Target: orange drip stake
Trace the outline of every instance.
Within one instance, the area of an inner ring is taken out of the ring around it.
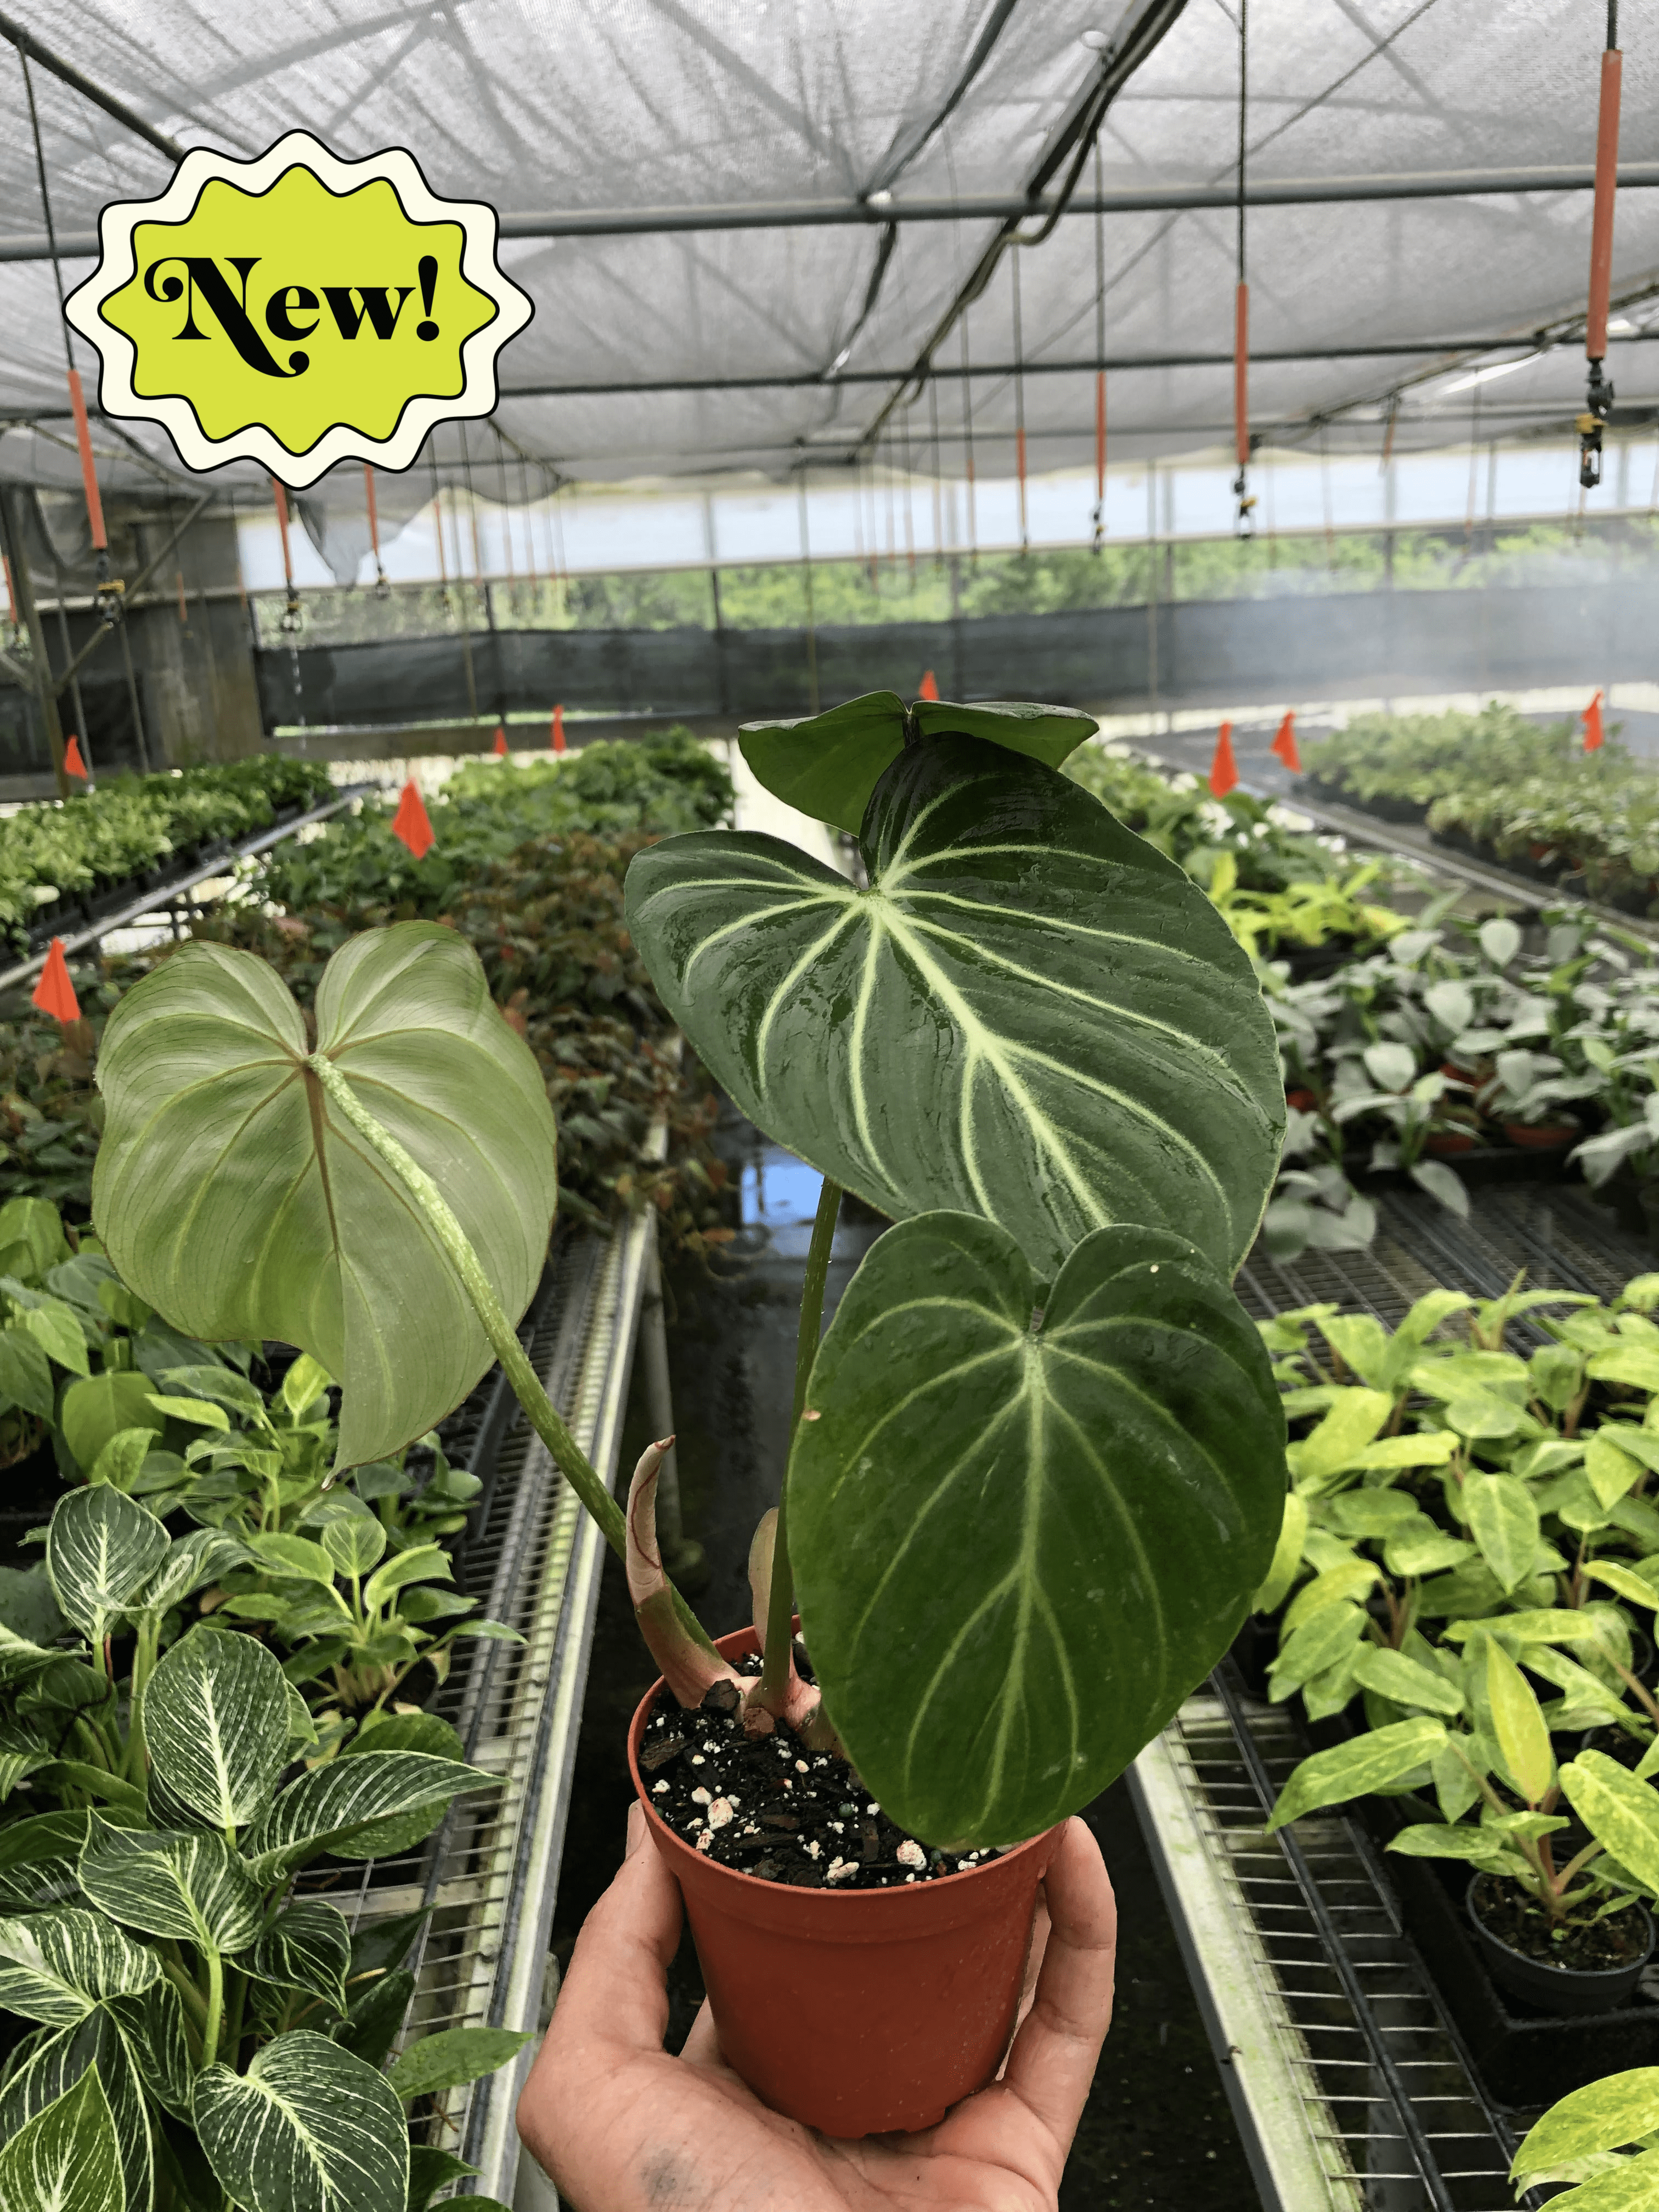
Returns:
[[[107,539],[91,445],[88,420],[80,375],[72,367],[67,374],[93,548],[100,554],[107,550]]]
[[[1583,731],[1583,750],[1587,753],[1601,750],[1605,743],[1602,717],[1602,692],[1598,690],[1582,715]]]
[[[31,1000],[35,1007],[64,1023],[80,1019],[81,1012],[66,963],[63,941],[60,937],[52,937],[46,961]]]

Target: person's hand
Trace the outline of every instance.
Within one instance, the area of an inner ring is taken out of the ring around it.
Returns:
[[[1097,1843],[1080,1819],[1066,1823],[1040,1900],[1021,2023],[1000,2077],[924,2133],[835,2141],[771,2111],[723,2060],[706,2002],[678,2058],[664,2052],[667,1968],[678,1943],[682,1909],[678,1888],[650,1840],[641,1806],[629,1810],[628,1856],[583,1927],[547,2034],[517,2109],[521,2137],[575,2212],[1054,2212],[1063,2167],[1111,2015],[1115,1940],[1115,1901]]]

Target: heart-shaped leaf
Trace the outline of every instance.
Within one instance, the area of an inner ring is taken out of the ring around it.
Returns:
[[[427,1431],[465,1397],[492,1358],[481,1323],[428,1224],[401,1183],[329,1101],[309,1068],[304,1018],[280,980],[253,956],[216,945],[186,945],[124,996],[106,1028],[97,1072],[107,1117],[94,1175],[94,1218],[122,1278],[189,1336],[280,1340],[301,1346],[343,1382],[339,1465],[385,1456]],[[510,1316],[521,1314],[540,1275],[556,1192],[555,1126],[536,1060],[493,1004],[477,955],[452,929],[413,921],[351,939],[328,963],[314,1002],[318,1042],[364,1106],[440,1184]]]
[[[286,1761],[289,1729],[289,1688],[277,1659],[252,1637],[198,1626],[165,1654],[149,1681],[143,1705],[145,1736],[153,1771],[170,1796],[191,1814],[220,1831],[247,1824],[264,1811]]]
[[[811,718],[747,723],[739,729],[739,748],[758,781],[792,806],[857,835],[874,787],[903,748],[908,727],[916,738],[952,734],[979,738],[1056,768],[1099,726],[1093,718],[1073,708],[1020,702],[988,702],[974,706],[937,701],[918,701],[908,712],[897,693],[884,691],[860,696]]]
[[[170,1548],[164,1524],[145,1507],[106,1486],[73,1490],[58,1499],[49,1526],[46,1559],[61,1612],[95,1644],[102,1641],[152,1577]]]
[[[943,738],[906,750],[871,801],[863,840],[870,888],[864,891],[778,840],[709,832],[670,839],[635,856],[626,882],[628,925],[664,1000],[712,1073],[766,1133],[889,1215],[961,1208],[997,1221],[1017,1238],[1044,1279],[1090,1231],[1119,1221],[1177,1229],[1231,1273],[1249,1248],[1275,1175],[1285,1108],[1273,1030],[1249,961],[1212,905],[1182,872],[1066,777],[971,738]]]
[[[1094,1796],[1165,1723],[1226,1648],[1272,1559],[1285,1496],[1285,1423],[1265,1347],[1227,1285],[1189,1243],[1163,1231],[1120,1227],[1095,1232],[1070,1255],[1034,1327],[1035,1278],[1012,1239],[994,1224],[942,1212],[895,1227],[873,1247],[844,1297],[816,1360],[787,1473],[789,1530],[803,1624],[830,1712],[859,1773],[894,1818],[930,1843],[1005,1844],[1039,1832]]]
[[[301,2029],[276,2038],[259,2051],[240,2077],[225,2065],[210,2066],[197,2080],[192,2112],[203,2149],[229,2197],[253,2212],[405,2212],[409,2168],[407,2130],[402,2107],[384,2075],[325,2036]]]
[[[46,1352],[29,1334],[20,1326],[0,1328],[0,1404],[16,1404],[49,1421],[53,1417],[54,1389],[50,1361]]]
[[[115,2124],[94,2066],[88,2065],[76,2086],[39,2112],[0,2151],[0,2212],[121,2212],[127,2199]]]

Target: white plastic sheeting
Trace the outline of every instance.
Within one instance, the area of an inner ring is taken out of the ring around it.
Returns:
[[[11,0],[27,29],[178,142],[253,153],[301,124],[348,158],[395,143],[415,152],[435,191],[523,212],[852,198],[886,191],[901,201],[1018,191],[1125,16],[1121,0]],[[479,490],[516,500],[548,486],[518,453],[586,480],[833,465],[855,447],[893,386],[836,384],[831,370],[902,375],[995,232],[988,220],[899,224],[884,269],[881,228],[811,227],[508,240],[501,261],[537,300],[537,318],[501,357],[505,386],[595,385],[586,397],[514,398],[466,441]],[[1249,175],[1256,181],[1590,162],[1604,8],[1586,0],[1249,0]],[[1247,234],[1257,350],[1425,342],[1424,354],[1256,365],[1251,415],[1272,443],[1377,447],[1384,394],[1435,361],[1432,341],[1523,334],[1583,306],[1590,195],[1559,191],[1252,209]],[[1229,179],[1237,155],[1239,0],[1192,0],[1110,107],[1099,143],[1106,190]],[[1108,354],[1227,353],[1231,340],[1234,216],[1211,210],[1104,218]],[[1093,450],[1093,375],[1035,374],[1042,361],[1094,359],[1096,222],[1073,215],[1020,259],[1024,418],[1033,471],[1085,464]],[[76,482],[51,265],[0,261],[0,410],[40,418],[0,438],[0,472],[57,485]],[[1502,378],[1468,385],[1469,363],[1411,394],[1395,428],[1400,447],[1562,429],[1583,386],[1583,350],[1566,347]],[[35,64],[54,221],[66,235],[89,232],[104,202],[160,191],[166,159]],[[1123,458],[1221,444],[1231,419],[1227,368],[1116,370],[1109,381],[1112,453]],[[1614,312],[1627,328],[1611,361],[1622,404],[1655,405],[1659,356],[1641,333],[1659,314],[1659,191],[1622,194],[1614,248]],[[19,61],[0,45],[0,234],[43,228]],[[963,384],[943,380],[892,419],[880,459],[963,472]],[[1659,159],[1659,38],[1650,12],[1626,6],[1623,161]],[[101,471],[110,487],[184,478],[160,432],[96,425]],[[1012,473],[1012,380],[978,375],[971,388],[975,465],[988,477]],[[1007,256],[966,322],[971,358],[987,365],[1014,358]],[[768,376],[827,378],[810,387],[632,393],[629,384]],[[380,495],[388,533],[431,492],[420,465]],[[316,489],[323,505],[362,511],[361,471],[343,466]],[[462,474],[455,428],[439,436],[446,475]],[[962,364],[953,333],[939,365]]]

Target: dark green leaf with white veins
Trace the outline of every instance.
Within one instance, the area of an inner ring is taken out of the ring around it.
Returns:
[[[252,1945],[260,1930],[261,1891],[222,1836],[203,1831],[131,1831],[116,1828],[94,1814],[79,1864],[80,1886],[95,1906],[127,1927],[234,1954]]]
[[[203,2148],[227,2194],[247,2212],[404,2212],[408,2185],[408,2136],[402,2107],[384,2075],[325,2037],[302,2029],[279,2036],[259,2050],[241,2077],[222,2064],[206,2069],[197,2081],[192,2113]]]
[[[151,2212],[155,2192],[155,2159],[151,2121],[137,2053],[110,2005],[98,2005],[78,2024],[46,2034],[0,2088],[0,2144],[10,2145],[29,2122],[81,2082],[89,2069],[94,2069],[112,2118],[125,2194],[126,2212]]]
[[[170,1544],[165,1525],[145,1507],[106,1485],[73,1490],[59,1498],[52,1516],[46,1548],[48,1571],[61,1612],[95,1644],[111,1632],[166,1557]]]
[[[254,1975],[279,1986],[301,1989],[324,1998],[343,2013],[347,2008],[345,1978],[350,1962],[350,1927],[342,1911],[323,1899],[304,1899],[289,1903],[258,1941],[246,1966]]]
[[[635,856],[625,883],[628,925],[664,1000],[709,1070],[767,1133],[890,1216],[958,1208],[995,1220],[1016,1237],[1043,1279],[1091,1230],[1122,1221],[1176,1229],[1231,1273],[1249,1247],[1275,1173],[1285,1109],[1274,1035],[1248,959],[1209,901],[1177,868],[1067,778],[975,739],[942,739],[908,750],[883,779],[864,822],[867,891],[773,838],[717,832],[672,838]]]
[[[0,2212],[122,2212],[126,2195],[115,2124],[95,2069],[88,2065],[74,2087],[33,2117],[0,2151]]]
[[[69,2027],[82,2018],[94,2002],[109,1996],[141,1991],[154,1983],[162,1972],[160,1959],[99,1914],[77,1908],[63,1907],[21,1917],[0,1919],[0,2008],[51,2027]]]
[[[863,695],[811,718],[744,724],[738,738],[744,758],[762,785],[802,811],[857,835],[875,786],[904,746],[906,705],[896,692]],[[917,701],[908,712],[916,733],[929,738],[948,732],[984,739],[1056,768],[1098,727],[1093,718],[1072,708],[1023,702],[989,702],[972,707],[944,701]]]
[[[252,1636],[199,1626],[167,1652],[152,1676],[144,1700],[145,1735],[153,1769],[171,1796],[200,1819],[219,1830],[248,1824],[265,1808],[286,1761],[289,1729],[289,1688],[277,1659]]]
[[[107,1114],[94,1181],[94,1218],[118,1272],[174,1327],[196,1338],[278,1339],[300,1345],[342,1382],[340,1465],[384,1457],[428,1429],[464,1397],[491,1359],[481,1324],[433,1232],[401,1184],[325,1096],[309,1069],[304,1018],[281,980],[253,956],[221,945],[189,945],[124,996],[105,1033],[97,1073]],[[450,928],[414,921],[351,939],[331,959],[316,993],[317,1042],[367,1109],[440,1184],[509,1314],[521,1314],[540,1274],[556,1194],[555,1124],[535,1059],[494,1006],[477,955]]]
[[[872,1248],[842,1300],[815,1364],[787,1479],[791,1547],[805,1630],[830,1712],[860,1774],[893,1817],[930,1844],[1004,1844],[1041,1831],[1096,1795],[1164,1723],[1228,1645],[1272,1557],[1285,1493],[1285,1424],[1265,1347],[1226,1283],[1189,1243],[1164,1231],[1106,1229],[1083,1241],[1062,1268],[1034,1333],[1032,1271],[1006,1232],[964,1215],[939,1213],[894,1227]]]
[[[447,1802],[468,1790],[500,1786],[500,1779],[447,1759],[412,1752],[366,1752],[357,1757],[339,1759],[310,1770],[286,1789],[243,1841],[248,1864],[260,1887],[268,1887],[323,1848],[345,1856],[373,1855],[355,1850],[356,1834],[375,1821]]]

